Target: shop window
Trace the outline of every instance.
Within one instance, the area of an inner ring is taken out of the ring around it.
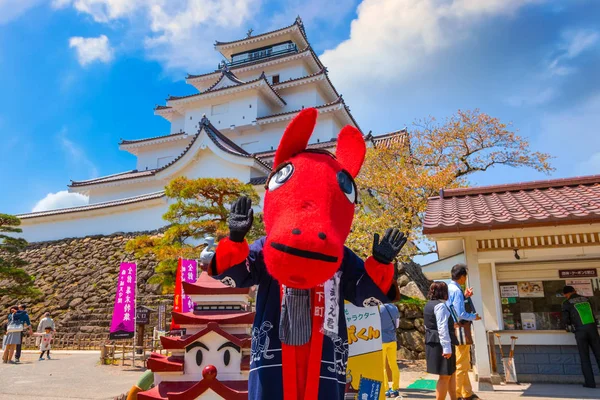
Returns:
[[[504,330],[565,330],[561,312],[562,304],[565,299],[562,293],[564,285],[574,286],[579,294],[589,298],[596,320],[600,319],[600,281],[596,278],[591,279],[515,281],[499,283],[499,290]]]

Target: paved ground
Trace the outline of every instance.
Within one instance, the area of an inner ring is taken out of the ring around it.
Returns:
[[[53,360],[37,361],[39,353],[23,352],[21,364],[16,365],[0,363],[0,399],[39,400],[79,399],[92,400],[103,399],[112,400],[114,396],[127,391],[138,380],[141,370],[123,370],[119,367],[103,366],[98,365],[99,352],[89,351],[54,351]],[[485,400],[537,400],[560,399],[600,399],[600,389],[586,389],[577,385],[555,385],[545,384],[525,385],[496,386],[495,391],[478,391],[479,396]],[[434,393],[429,391],[417,391],[405,388],[419,378],[436,379],[422,371],[424,367],[417,362],[401,364],[401,399],[435,399]]]
[[[39,353],[23,352],[21,359],[21,363],[17,365],[0,363],[0,399],[13,399],[26,400],[41,399],[48,400],[71,399],[108,399],[112,400],[115,396],[129,390],[141,374],[140,370],[123,370],[119,367],[99,366],[99,351],[51,351],[52,360],[38,361]]]

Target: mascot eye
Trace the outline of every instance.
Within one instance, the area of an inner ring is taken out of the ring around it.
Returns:
[[[227,366],[229,365],[230,361],[230,357],[231,357],[229,349],[228,351],[227,349],[224,353],[223,357],[224,361],[224,365]]]
[[[274,173],[269,180],[268,185],[268,189],[272,191],[282,186],[292,175],[294,171],[294,166],[290,163],[285,165]]]
[[[200,350],[199,348],[196,354],[196,362],[198,366],[202,366],[201,365],[203,361],[203,356],[201,348]]]
[[[341,171],[337,173],[337,178],[339,186],[346,196],[351,203],[357,203],[357,192],[355,184],[351,176],[345,171]]]

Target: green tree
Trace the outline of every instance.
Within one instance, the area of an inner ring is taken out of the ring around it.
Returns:
[[[34,286],[34,279],[22,268],[29,263],[19,257],[19,253],[26,248],[27,244],[25,239],[13,237],[3,233],[20,233],[23,231],[18,227],[21,222],[17,217],[5,214],[0,214],[0,296],[8,295],[14,297],[35,297],[40,294],[39,290]]]
[[[175,279],[178,258],[198,258],[204,244],[200,241],[207,235],[213,236],[217,241],[225,237],[228,233],[227,221],[230,210],[230,204],[243,195],[250,197],[255,205],[261,200],[252,185],[243,183],[236,179],[224,178],[209,178],[189,179],[185,177],[177,177],[165,187],[166,196],[173,202],[163,217],[169,224],[164,233],[151,236],[145,235],[134,238],[127,243],[126,250],[135,252],[137,258],[152,253],[158,262],[154,276],[150,278],[149,283],[161,283],[164,294],[174,291]],[[264,235],[264,226],[262,220],[262,214],[256,214],[253,227],[248,236],[249,241]]]
[[[382,232],[386,227],[400,227],[413,243],[427,244],[421,229],[428,198],[439,195],[441,189],[467,186],[469,177],[475,173],[483,173],[496,166],[527,167],[547,173],[553,170],[549,162],[552,157],[548,154],[532,151],[527,140],[513,132],[507,124],[478,110],[460,111],[441,123],[432,118],[415,122],[410,133],[401,139],[382,146],[377,146],[368,150],[365,163],[357,180],[362,196],[362,203],[355,217],[352,232],[348,239],[347,245],[363,257],[370,256],[373,232]],[[407,245],[403,251],[405,261],[415,255],[428,253],[433,250],[426,245],[421,249]]]

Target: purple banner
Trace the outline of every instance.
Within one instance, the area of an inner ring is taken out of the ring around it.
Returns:
[[[182,274],[181,278],[182,282],[195,283],[197,279],[197,260],[192,260],[182,259],[181,274]],[[182,312],[190,312],[194,310],[194,304],[190,297],[186,296],[182,290],[183,295]]]
[[[133,338],[135,332],[136,286],[137,276],[135,263],[121,263],[118,278],[116,294],[114,307],[110,331],[109,339],[120,339]]]

